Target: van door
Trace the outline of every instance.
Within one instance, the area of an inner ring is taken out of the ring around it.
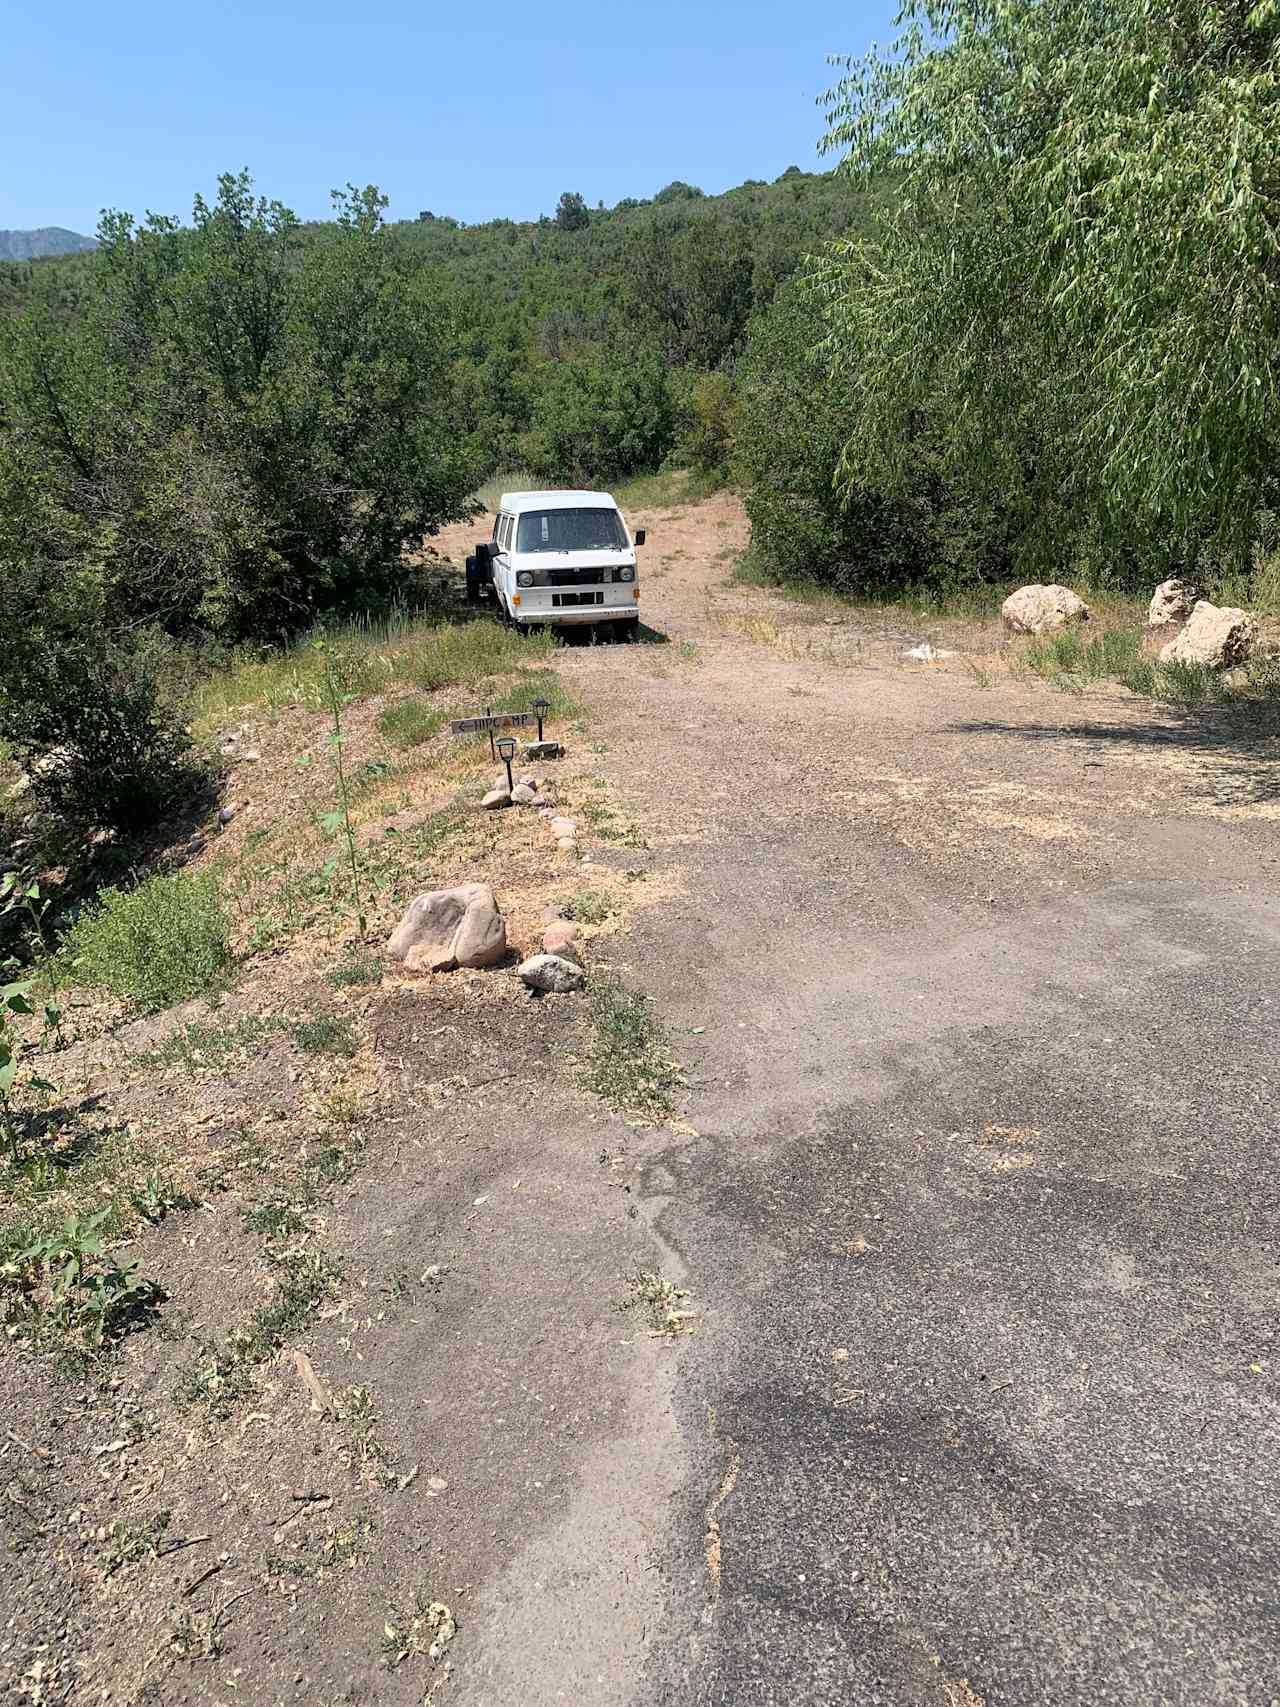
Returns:
[[[513,518],[505,513],[499,513],[495,525],[491,554],[494,587],[500,604],[510,604],[507,589],[508,571],[510,565],[509,546],[513,530]]]

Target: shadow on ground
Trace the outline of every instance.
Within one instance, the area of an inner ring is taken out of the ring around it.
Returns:
[[[1069,724],[1011,724],[988,720],[959,721],[944,727],[947,734],[1004,737],[1023,742],[1074,741],[1097,752],[1119,748],[1134,752],[1175,750],[1202,762],[1201,786],[1191,792],[1238,805],[1262,805],[1280,802],[1280,741],[1277,731],[1252,719],[1246,727],[1237,717],[1224,722],[1220,713],[1211,728],[1202,722],[1111,724],[1084,722]]]

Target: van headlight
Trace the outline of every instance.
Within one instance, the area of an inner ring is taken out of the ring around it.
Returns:
[[[614,577],[616,581],[623,582],[630,582],[634,580],[635,576],[635,569],[629,566],[616,569]]]
[[[516,579],[517,585],[523,588],[532,587],[534,584],[534,573],[530,571],[521,571],[517,573]]]

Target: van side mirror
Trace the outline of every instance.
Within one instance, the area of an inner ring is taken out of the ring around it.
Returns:
[[[635,533],[634,540],[635,546],[639,547],[644,545],[646,541],[646,530],[642,528]]]

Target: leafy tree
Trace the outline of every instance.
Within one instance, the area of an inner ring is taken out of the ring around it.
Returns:
[[[381,601],[404,588],[403,548],[446,520],[466,516],[477,470],[457,416],[452,318],[430,281],[382,226],[383,198],[372,188],[337,195],[335,223],[310,241],[281,204],[254,197],[248,174],[223,177],[213,206],[197,196],[190,227],[155,215],[139,227],[125,214],[105,215],[76,311],[67,313],[50,271],[36,275],[22,312],[0,326],[0,581],[7,640],[0,652],[0,733],[23,754],[56,753],[37,784],[57,805],[98,823],[133,831],[164,810],[188,775],[187,739],[160,686],[164,648],[144,636],[254,638],[301,626],[325,611]]]
[[[557,228],[564,231],[575,231],[583,229],[590,223],[590,213],[584,198],[579,192],[564,192],[558,202],[554,222]]]
[[[299,625],[325,609],[364,601],[399,575],[401,548],[444,521],[464,515],[475,470],[459,447],[449,369],[452,332],[446,310],[381,225],[382,198],[372,188],[336,196],[337,221],[319,241],[303,242],[295,216],[278,203],[255,198],[247,174],[223,177],[213,207],[197,196],[190,228],[154,215],[138,228],[127,215],[108,214],[81,316],[66,324],[39,292],[0,348],[0,418],[8,422],[7,445],[31,486],[47,493],[67,525],[62,553],[93,541],[110,611],[159,622],[173,633],[198,628],[233,637]]]
[[[668,378],[661,362],[652,356],[628,361],[607,352],[562,363],[545,375],[534,402],[534,427],[522,443],[523,458],[539,476],[560,480],[606,482],[632,473],[657,467],[671,442],[674,415]]]
[[[848,395],[842,477],[899,488],[913,479],[913,424],[924,410],[938,426],[945,465],[1019,483],[1034,464],[1041,489],[1054,491],[1105,540],[1187,551],[1207,531],[1246,540],[1275,480],[1280,279],[1280,6],[1208,0],[905,0],[898,43],[853,65],[831,96],[827,148],[843,152],[842,171],[860,183],[879,170],[897,173],[901,199],[871,240],[837,242],[817,271],[827,311],[827,348]],[[1049,410],[1052,426],[1030,445],[1026,428]]]
[[[908,452],[909,479],[886,491],[865,475],[836,482],[854,403],[854,385],[846,366],[830,367],[820,346],[822,319],[812,293],[798,280],[784,287],[766,315],[753,325],[746,358],[739,369],[739,400],[734,419],[734,470],[745,491],[754,552],[761,567],[778,578],[817,581],[852,594],[914,583],[943,587],[1002,575],[1007,571],[1010,516],[998,494],[948,482],[936,433],[922,417],[913,424]]]
[[[743,222],[719,217],[676,227],[652,225],[634,234],[626,244],[626,295],[650,339],[671,365],[719,366],[740,342],[753,306],[754,258],[750,233]]]
[[[730,374],[722,371],[689,374],[683,402],[684,425],[672,457],[700,474],[724,479],[728,475],[739,405],[737,389]]]

